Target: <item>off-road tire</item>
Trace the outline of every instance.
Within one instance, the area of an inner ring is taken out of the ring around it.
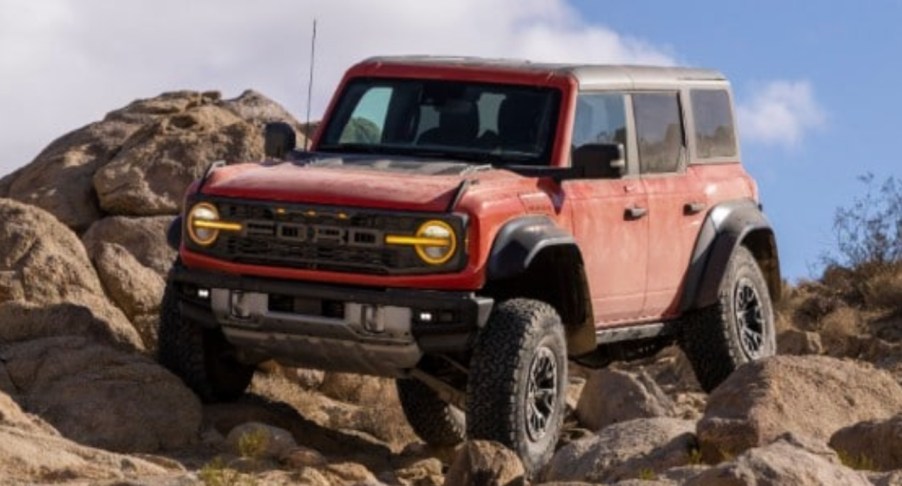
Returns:
[[[256,367],[236,361],[234,351],[219,329],[206,329],[190,321],[183,319],[179,310],[177,291],[171,281],[167,284],[162,303],[158,339],[158,359],[160,363],[182,379],[204,402],[211,403],[235,400],[241,396],[249,385]]]
[[[413,379],[397,379],[396,384],[401,405],[407,419],[416,434],[429,445],[444,447],[457,445],[465,439],[466,429],[465,414],[456,407],[440,399],[436,392],[420,381]]]
[[[566,342],[560,317],[553,307],[543,302],[527,299],[512,299],[496,305],[485,328],[478,335],[471,359],[467,390],[467,428],[469,439],[494,440],[510,448],[519,455],[528,473],[532,475],[548,462],[555,449],[560,433],[564,414],[566,387],[568,382]],[[553,392],[547,407],[550,411],[542,434],[533,434],[528,421],[531,412],[527,411],[534,367],[543,363],[553,367],[554,385],[543,380],[542,388]]]
[[[703,390],[711,392],[726,379],[736,368],[748,362],[776,354],[776,346],[773,309],[766,281],[752,253],[743,245],[734,250],[720,285],[716,304],[690,313],[686,317],[680,337],[680,344],[692,365],[696,376]],[[759,301],[760,321],[761,335],[760,347],[756,353],[750,353],[748,343],[744,346],[741,321],[736,312],[741,301],[738,295],[740,290],[748,291],[746,287],[751,288]]]

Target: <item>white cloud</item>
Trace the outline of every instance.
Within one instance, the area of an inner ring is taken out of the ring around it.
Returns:
[[[767,145],[778,145],[786,147],[797,146],[808,132],[823,126],[826,121],[826,113],[815,98],[812,86],[807,80],[793,81],[778,80],[769,82],[759,87],[747,102],[740,102],[737,109],[742,137],[749,142]]]
[[[102,117],[104,113],[135,99],[174,89],[219,89],[228,97],[252,87],[274,98],[299,117],[304,115],[311,19],[319,19],[316,82],[313,105],[315,117],[323,110],[343,71],[354,62],[378,54],[451,54],[525,58],[548,61],[605,62],[675,64],[668,49],[625,36],[606,27],[585,23],[565,0],[342,0],[267,0],[253,3],[242,0],[132,0],[127,2],[102,0],[0,0],[0,175],[26,163],[56,136]]]

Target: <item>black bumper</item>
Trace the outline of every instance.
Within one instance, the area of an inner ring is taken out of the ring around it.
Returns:
[[[183,316],[206,326],[219,326],[211,310],[209,302],[197,297],[197,289],[218,289],[343,302],[349,302],[377,306],[398,306],[412,308],[415,312],[424,311],[439,315],[449,315],[454,317],[444,322],[413,322],[411,328],[413,336],[423,353],[453,352],[466,350],[474,333],[487,322],[493,303],[491,298],[476,296],[473,292],[416,290],[392,288],[383,289],[334,285],[318,283],[233,275],[222,273],[192,270],[181,266],[175,266],[170,275],[171,281],[178,285]],[[294,329],[298,333],[304,333],[305,329]],[[281,332],[292,331],[284,329],[272,329]]]

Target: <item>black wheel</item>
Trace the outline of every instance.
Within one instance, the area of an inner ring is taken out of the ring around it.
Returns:
[[[236,361],[233,348],[218,329],[206,329],[182,318],[179,310],[177,291],[171,282],[167,284],[162,303],[159,329],[158,358],[160,363],[182,379],[203,401],[208,403],[234,400],[241,396],[249,385],[256,367]]]
[[[519,454],[529,474],[535,473],[549,460],[555,449],[561,429],[564,414],[567,379],[567,354],[563,327],[559,315],[550,305],[539,301],[524,299],[513,299],[498,304],[493,311],[488,323],[479,335],[471,359],[467,393],[467,429],[470,438],[498,441]]]
[[[439,446],[453,446],[459,444],[465,439],[466,424],[464,413],[456,407],[441,400],[435,392],[420,381],[413,379],[398,379],[396,383],[401,405],[409,423],[417,435],[430,445]]]
[[[776,345],[773,310],[767,285],[759,266],[750,251],[744,247],[738,247],[732,256],[718,292],[718,302],[713,306],[693,312],[687,318],[681,338],[681,345],[692,365],[699,383],[706,392],[710,392],[726,379],[734,370],[744,363],[774,355],[776,351]]]

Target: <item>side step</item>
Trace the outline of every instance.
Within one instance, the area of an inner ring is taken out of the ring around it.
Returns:
[[[670,322],[648,323],[644,324],[597,330],[596,337],[598,345],[652,338],[672,336],[676,334],[677,327],[675,322]]]

